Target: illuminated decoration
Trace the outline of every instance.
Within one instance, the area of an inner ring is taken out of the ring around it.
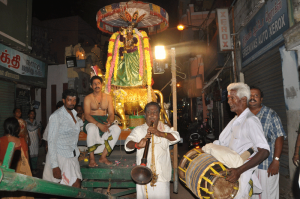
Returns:
[[[136,28],[148,28],[149,35],[161,32],[167,29],[169,25],[169,16],[165,9],[152,3],[147,3],[139,1],[129,1],[127,2],[121,2],[112,4],[104,7],[99,10],[96,16],[97,27],[102,31],[106,33],[112,34],[118,31],[120,27],[127,27],[129,22],[133,22],[138,23]]]
[[[165,47],[163,46],[155,46],[155,58],[159,60],[164,59],[166,58],[166,54]]]
[[[181,31],[185,29],[185,26],[181,24],[180,23],[177,27],[178,30]]]

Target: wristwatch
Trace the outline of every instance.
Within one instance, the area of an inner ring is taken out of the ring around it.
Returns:
[[[279,161],[279,158],[277,157],[273,158],[278,161]]]

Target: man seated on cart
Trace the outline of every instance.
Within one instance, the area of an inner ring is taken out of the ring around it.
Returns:
[[[125,151],[132,151],[137,148],[136,160],[138,165],[140,164],[142,159],[147,139],[152,137],[152,133],[154,135],[149,146],[148,154],[147,159],[147,167],[151,168],[152,174],[152,181],[146,185],[136,185],[137,195],[137,199],[149,198],[150,199],[160,198],[161,199],[170,199],[170,183],[172,172],[171,160],[170,156],[169,145],[175,144],[180,140],[180,136],[178,132],[173,130],[168,126],[159,121],[160,117],[160,106],[155,102],[151,102],[146,105],[144,110],[146,119],[146,123],[135,128],[127,138],[125,142]]]
[[[118,125],[112,125],[114,118],[114,111],[112,99],[110,95],[102,92],[102,85],[103,81],[101,77],[97,76],[93,76],[90,81],[93,92],[85,97],[84,102],[84,110],[85,121],[83,130],[87,135],[87,143],[90,160],[89,161],[89,166],[92,167],[98,166],[95,160],[94,154],[100,154],[101,156],[99,160],[100,163],[104,163],[107,165],[113,164],[107,158],[111,153],[116,143],[121,132],[121,130]]]

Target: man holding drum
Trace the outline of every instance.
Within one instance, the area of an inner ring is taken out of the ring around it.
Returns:
[[[270,149],[263,132],[262,126],[259,120],[247,107],[250,96],[250,89],[248,85],[241,83],[232,83],[227,87],[228,93],[228,103],[232,112],[238,114],[230,122],[221,133],[218,140],[214,141],[214,144],[225,146],[241,155],[244,152],[250,148],[254,148],[254,153],[250,157],[241,167],[228,169],[230,171],[230,175],[225,179],[231,182],[241,181],[239,182],[240,187],[235,199],[251,198],[253,191],[257,192],[262,189],[256,175],[255,176],[254,171],[261,162],[268,157]],[[253,189],[253,184],[256,189]]]

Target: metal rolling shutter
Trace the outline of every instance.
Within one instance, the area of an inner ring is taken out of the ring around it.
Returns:
[[[0,103],[0,137],[4,135],[3,124],[5,119],[13,116],[13,112],[15,100],[15,85],[14,83],[0,80]]]
[[[281,120],[284,129],[287,135],[287,120],[285,104],[282,73],[281,58],[278,46],[248,65],[243,69],[246,84],[251,85],[257,86],[262,89],[264,95],[263,100],[263,104],[273,109],[279,116]],[[287,138],[284,143],[282,154],[281,156],[280,173],[285,175],[289,175],[288,154],[288,143]]]

